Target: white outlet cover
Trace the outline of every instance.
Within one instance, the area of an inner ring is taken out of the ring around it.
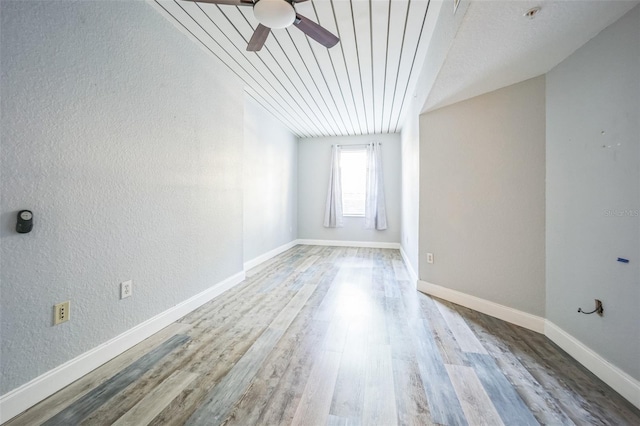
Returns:
[[[427,253],[427,263],[432,264],[434,263],[434,257],[433,253]]]
[[[123,282],[120,285],[120,298],[123,299],[132,296],[132,287],[133,283],[131,279],[127,281]]]

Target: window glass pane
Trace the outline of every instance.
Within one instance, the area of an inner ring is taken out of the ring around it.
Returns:
[[[350,216],[364,216],[365,212],[366,171],[366,149],[343,149],[341,152],[340,164],[342,181],[343,215]]]

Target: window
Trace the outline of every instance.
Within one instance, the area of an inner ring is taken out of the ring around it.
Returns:
[[[343,216],[365,216],[365,211],[366,176],[367,168],[367,153],[366,148],[348,148],[343,147],[340,153],[340,162],[342,186],[342,194]]]

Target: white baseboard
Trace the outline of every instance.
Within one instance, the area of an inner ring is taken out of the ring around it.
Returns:
[[[244,271],[232,276],[202,292],[157,315],[108,341],[49,371],[0,397],[0,424],[5,422],[56,392],[164,328],[243,281],[245,277]]]
[[[245,272],[274,257],[284,252],[297,245],[298,245],[298,240],[294,240],[290,242],[278,247],[244,263],[243,267]]]
[[[300,239],[296,242],[301,245],[333,246],[340,247],[351,247],[374,248],[400,249],[400,243],[378,242],[351,241],[331,240],[322,240],[304,239]]]
[[[547,319],[545,327],[545,335],[585,367],[614,389],[635,406],[640,408],[640,382],[607,361],[595,352],[571,335]]]
[[[440,298],[511,323],[531,330],[540,333],[544,333],[545,327],[545,319],[541,317],[524,312],[493,302],[457,291],[423,281],[418,281],[418,290],[424,293],[435,296]]]
[[[411,281],[414,285],[417,285],[418,281],[418,277],[409,260],[407,255],[402,247],[400,247],[400,252],[410,277]]]

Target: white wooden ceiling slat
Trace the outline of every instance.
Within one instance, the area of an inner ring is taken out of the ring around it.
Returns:
[[[194,3],[180,2],[179,7],[183,7],[193,19],[197,19],[197,25],[203,28],[208,36],[207,44],[220,44],[223,48],[245,72],[251,75],[253,81],[267,92],[274,100],[285,115],[295,114],[291,101],[283,91],[278,91],[277,82],[268,78],[268,72],[265,66],[255,57],[244,55],[238,46],[245,41],[238,32],[233,29],[215,5],[206,4],[208,10],[204,13],[200,6]],[[305,136],[312,134],[304,128],[308,123],[298,123],[295,124]],[[191,4],[195,9],[188,10]]]
[[[345,103],[345,99],[342,95],[341,89],[333,63],[327,48],[316,42],[311,39],[307,38],[307,41],[321,67],[325,71],[323,75],[326,80],[329,87],[331,95],[339,112],[341,121],[344,125],[347,135],[355,135],[350,113]],[[308,17],[324,27],[325,23],[320,21],[315,10],[312,9]],[[315,7],[311,1],[306,3]],[[325,3],[330,5],[327,1]]]
[[[312,54],[308,57],[316,64],[321,79],[328,95],[327,102],[335,113],[335,118],[334,125],[340,134],[346,135],[349,134],[349,126],[346,118],[345,113],[335,90],[335,81],[331,79],[333,72],[328,56],[322,54],[328,50],[307,36],[302,32],[292,27],[290,30],[290,34],[301,52],[309,52]],[[313,3],[313,0],[308,1],[296,4],[296,11],[300,14],[317,23],[318,22]]]
[[[317,51],[314,49],[320,49],[315,46],[318,43],[312,43],[312,41],[305,37],[308,47],[311,52],[321,71],[321,75],[328,90],[332,105],[334,106],[337,111],[337,115],[336,126],[340,128],[343,135],[348,135],[350,132],[346,124],[348,120],[345,116],[344,107],[339,101],[339,95],[332,89],[336,83],[331,72],[328,57],[322,54],[323,52],[319,50]]]
[[[410,92],[408,83],[412,72],[414,75],[414,79],[417,79],[424,56],[420,56],[418,52],[420,38],[424,33],[423,26],[428,10],[429,1],[421,0],[410,0],[408,19],[405,31],[405,38],[400,59],[398,66],[398,77],[394,85],[394,95],[389,115],[389,132],[394,132],[397,128],[403,105],[405,103],[413,97],[413,88],[415,88],[415,81]]]
[[[388,134],[390,125],[387,117],[391,117],[391,111],[394,95],[394,86],[398,76],[398,71],[405,33],[405,26],[408,18],[409,4],[408,0],[393,0],[391,6],[388,34],[389,35],[385,73],[386,77],[384,84],[385,89],[384,94],[382,116],[382,125],[381,132]]]
[[[333,123],[334,119],[331,115],[331,111],[308,66],[303,60],[287,31],[287,30],[272,31],[271,37],[273,37],[282,50],[286,52],[287,60],[291,62],[299,77],[303,82],[304,87],[309,96],[320,111],[320,115],[316,118],[322,121],[325,127],[329,129],[327,135],[331,135],[335,136],[338,134]]]
[[[322,76],[322,71],[317,64],[307,43],[306,38],[298,29],[287,29],[286,34],[289,40],[285,43],[290,43],[297,55],[305,70],[311,77],[315,89],[320,93],[322,102],[328,112],[328,116],[330,119],[336,135],[342,134],[337,123],[338,117],[337,109],[332,100],[331,95],[325,81]],[[283,41],[285,40],[283,36]]]
[[[179,0],[146,0],[156,3],[165,9],[167,19],[173,21],[209,52],[224,63],[246,84],[248,93],[283,122],[298,137],[350,135],[396,132],[399,128],[402,117],[415,89],[419,72],[426,54],[427,40],[421,40],[429,0],[309,0],[293,5],[298,13],[319,24],[340,37],[340,43],[329,50],[308,37],[294,26],[281,30],[272,30],[260,52],[246,52],[246,46],[258,24],[251,7],[210,4]]]
[[[385,87],[385,82],[387,63],[386,61],[388,52],[388,31],[390,11],[390,0],[374,0],[370,2],[371,10],[370,16],[372,33],[371,34],[371,46],[373,90],[374,128],[375,133],[382,133],[382,128]]]
[[[280,30],[272,31],[272,33],[269,38],[269,51],[273,54],[275,61],[281,65],[286,63],[286,67],[282,67],[284,72],[296,90],[300,101],[305,103],[314,113],[313,118],[318,128],[316,134],[335,134],[331,121],[327,117],[328,111],[325,111],[318,100],[317,91],[312,93],[312,82],[308,81],[308,74],[303,67],[299,68],[295,66],[291,56],[299,56],[297,55],[291,55],[283,48],[279,38],[275,35],[282,32],[287,39],[286,31]],[[283,34],[279,36],[282,38]]]
[[[266,41],[264,46],[260,52],[245,52],[244,54],[249,56],[254,55],[258,56],[264,64],[276,74],[278,80],[282,82],[287,92],[294,98],[296,106],[301,108],[300,113],[304,113],[313,123],[313,133],[325,133],[330,131],[330,127],[323,121],[317,119],[321,112],[312,98],[303,94],[305,91],[305,85],[298,73],[289,60],[287,54],[283,50],[274,35],[284,30],[272,30]],[[250,8],[232,8],[228,15],[234,22],[239,21],[244,21],[244,24],[238,24],[237,28],[243,35],[246,39],[250,39],[257,24]],[[248,10],[248,16],[245,10]]]
[[[415,94],[415,91],[420,74],[423,62],[430,44],[428,43],[430,36],[427,31],[424,31],[424,22],[426,22],[428,15],[428,5],[427,10],[423,16],[423,21],[420,27],[420,34],[416,43],[415,42],[416,47],[412,64],[410,68],[409,74],[404,91],[403,100],[400,105],[399,112],[394,129],[396,133],[402,124],[403,115],[406,109],[411,105],[411,101]]]
[[[336,78],[341,99],[346,108],[349,119],[349,125],[354,134],[362,134],[359,121],[358,114],[351,91],[350,82],[341,50],[336,45],[336,48],[326,49]],[[316,21],[333,34],[338,35],[338,29],[336,25],[335,14],[332,1],[315,1],[313,3],[318,21]]]
[[[375,134],[374,119],[373,78],[372,74],[371,49],[370,12],[369,2],[366,0],[351,0],[355,32],[358,62],[359,61],[361,83],[364,94],[365,111],[367,124],[367,134]]]
[[[334,125],[338,134],[347,135],[346,126],[339,110],[338,105],[329,85],[325,75],[330,71],[325,67],[324,70],[311,47],[311,43],[316,43],[315,41],[309,40],[303,32],[292,26],[287,31],[302,59],[312,74],[315,81],[322,92],[330,111],[334,121]],[[296,6],[297,11],[306,17],[313,16],[313,7],[309,4],[302,3]]]
[[[333,8],[336,14],[337,28],[337,32],[340,38],[340,52],[336,54],[342,55],[342,60],[347,71],[351,93],[355,107],[360,131],[365,134],[368,133],[363,89],[360,78],[360,71],[354,31],[353,21],[351,11],[351,2],[347,0],[335,0],[333,3]]]
[[[238,52],[255,66],[255,70],[264,76],[267,80],[282,97],[300,120],[304,122],[312,134],[318,131],[315,123],[311,118],[314,114],[310,113],[299,101],[298,97],[292,89],[292,85],[288,82],[285,74],[278,69],[278,65],[265,47],[262,52],[246,52],[246,46],[252,34],[253,30],[235,6],[204,5],[213,7],[205,9],[196,4],[196,7],[205,11],[209,22],[218,26],[224,35],[230,39]],[[234,17],[233,24],[226,14]]]
[[[203,46],[224,63],[240,78],[249,86],[263,87],[259,82],[254,73],[248,72],[242,63],[242,59],[225,49],[218,41],[223,35],[216,36],[216,32],[212,33],[206,31],[202,27],[200,22],[196,22],[180,5],[174,1],[162,1],[157,3],[161,10],[164,10],[169,18],[175,21],[200,42]],[[264,90],[259,91],[264,104],[269,105],[272,110],[277,111],[283,110],[283,105],[277,101],[276,92]],[[303,137],[309,134],[302,127],[288,119],[279,112],[277,115],[298,137]]]

